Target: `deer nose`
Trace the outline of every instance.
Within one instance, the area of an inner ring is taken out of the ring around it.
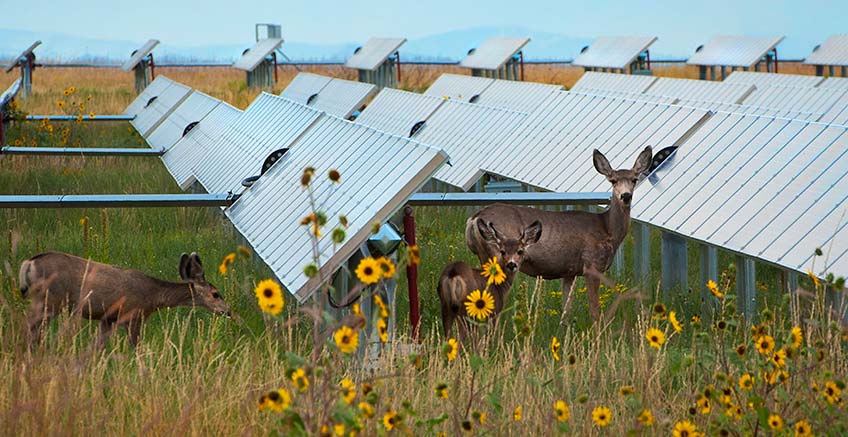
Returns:
[[[622,193],[620,197],[621,197],[621,199],[625,204],[630,203],[630,202],[632,198],[632,193],[627,192],[629,193]]]
[[[514,262],[510,262],[505,266],[511,271],[515,271],[518,269],[518,265]]]

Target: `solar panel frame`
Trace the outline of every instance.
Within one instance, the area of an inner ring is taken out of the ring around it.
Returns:
[[[688,65],[719,66],[752,67],[759,62],[767,53],[775,48],[786,37],[782,36],[768,36],[764,37],[720,35],[714,37],[707,42],[700,51],[695,53],[687,62]]]
[[[739,71],[734,71],[726,78],[721,82],[731,84],[749,84],[754,85],[759,88],[762,87],[778,86],[795,87],[817,87],[825,78],[817,76],[761,72]]]
[[[617,90],[610,90],[587,88],[582,88],[579,90],[572,90],[567,92],[595,96],[611,97],[623,99],[657,103],[673,104],[679,100],[675,97],[663,96],[641,93],[635,93]]]
[[[532,40],[529,38],[490,38],[487,39],[470,53],[460,62],[460,66],[466,68],[486,70],[496,70],[500,68],[510,60],[515,55],[521,51]]]
[[[151,98],[159,96],[173,81],[163,75],[159,75],[132,101],[124,111],[122,114],[131,116],[136,115],[143,110]]]
[[[145,139],[150,147],[156,149],[167,150],[182,138],[184,131],[190,123],[199,121],[215,108],[221,101],[203,93],[198,91],[193,91],[163,120],[159,124]]]
[[[382,222],[403,205],[405,199],[414,193],[446,159],[445,153],[412,140],[386,133],[332,116],[325,116],[294,144],[290,152],[251,187],[225,212],[236,228],[250,243],[259,257],[269,266],[285,288],[300,302],[307,300],[320,286],[319,278],[328,278],[356,251],[369,235],[374,222]],[[304,266],[312,262],[312,244],[304,227],[299,224],[301,219],[312,212],[307,193],[300,185],[301,174],[306,166],[313,166],[322,177],[313,177],[312,190],[315,199],[319,199],[328,218],[327,229],[340,226],[338,216],[343,213],[347,218],[347,240],[339,246],[333,243],[329,231],[320,237],[318,247],[321,256],[320,275],[308,280],[303,273]],[[323,176],[330,169],[338,169],[342,175],[341,184],[334,184]]]
[[[332,78],[307,72],[299,72],[293,79],[285,89],[279,95],[302,104],[307,104],[311,96],[316,95],[332,81]]]
[[[630,93],[644,93],[658,78],[653,76],[631,75],[588,71],[583,73],[580,78],[570,90],[575,91],[579,91],[585,89],[597,89],[613,91],[622,91]]]
[[[384,132],[408,137],[413,126],[420,121],[425,121],[445,102],[443,98],[389,88],[383,88],[374,99],[362,112],[357,118],[357,122]]]
[[[149,39],[146,43],[133,53],[129,59],[120,67],[126,72],[133,70],[141,61],[145,57],[161,42],[155,39]]]
[[[608,68],[625,69],[642,53],[646,51],[657,39],[657,37],[639,36],[608,36],[597,38],[588,48],[586,51],[577,55],[572,62],[572,65],[593,68]]]
[[[495,79],[480,77],[444,73],[432,84],[428,88],[423,94],[436,97],[454,99],[466,102],[476,95],[480,95],[490,86],[495,82]]]
[[[403,44],[408,41],[404,38],[378,38],[372,37],[362,46],[358,52],[354,54],[346,61],[345,66],[351,68],[372,71],[376,69],[381,65],[400,48]]]
[[[528,113],[534,110],[538,104],[552,94],[563,91],[563,86],[529,82],[506,80],[496,80],[487,87],[486,87],[475,101],[475,104],[498,108],[502,108],[520,112],[524,112]]]
[[[9,73],[17,66],[20,59],[27,56],[29,54],[42,43],[39,39],[33,43],[26,49],[20,53],[17,57],[13,58],[11,63],[5,68],[5,73]]]
[[[142,137],[146,138],[193,92],[193,89],[178,82],[170,81],[170,84],[151,102],[137,113],[134,119],[130,121],[131,125],[137,130]]]
[[[770,108],[741,104],[734,104],[704,101],[692,101],[679,99],[674,105],[705,109],[713,111],[719,111],[737,114],[754,115],[764,116],[777,118],[792,119],[813,122],[817,121],[824,115],[820,113],[804,112],[799,110]]]
[[[366,101],[372,97],[378,90],[378,87],[373,84],[337,79],[332,79],[329,83],[320,90],[317,97],[308,106],[346,119],[350,117],[357,111],[365,105]]]
[[[264,59],[280,47],[284,41],[282,38],[265,38],[259,40],[232,65],[233,68],[249,71],[253,71]]]
[[[755,90],[753,85],[689,79],[669,78],[659,78],[643,93],[649,95],[672,97],[680,99],[710,101],[720,103],[739,104]]]
[[[810,65],[837,66],[848,66],[848,34],[836,34],[831,36],[826,40],[804,60],[804,63]]]

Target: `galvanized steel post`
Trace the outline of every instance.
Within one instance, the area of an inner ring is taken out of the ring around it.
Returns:
[[[705,323],[709,322],[716,308],[717,303],[716,299],[708,289],[706,284],[710,281],[718,282],[717,255],[717,251],[716,247],[705,244],[700,244],[700,284],[697,286],[700,291],[700,305],[701,317]]]
[[[407,263],[408,294],[409,296],[410,320],[412,329],[412,336],[413,340],[417,341],[419,337],[419,325],[420,321],[418,289],[418,265],[411,263]],[[414,211],[412,207],[406,206],[403,212],[404,239],[408,247],[416,246],[415,224]]]
[[[650,228],[648,224],[636,222],[632,224],[634,236],[634,255],[633,253],[634,269],[633,271],[635,283],[644,290],[648,289],[650,285],[650,266],[651,262],[650,251]]]
[[[663,232],[661,240],[662,274],[662,282],[663,300],[667,301],[672,290],[688,290],[688,262],[686,240],[674,234]]]
[[[753,259],[742,256],[737,256],[736,260],[737,276],[736,274],[737,290],[737,309],[745,318],[747,323],[751,324],[756,322],[757,316],[756,292],[755,281],[755,263]]]

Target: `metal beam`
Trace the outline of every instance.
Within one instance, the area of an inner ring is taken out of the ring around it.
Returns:
[[[671,291],[684,292],[688,291],[688,257],[686,241],[684,238],[667,232],[662,232],[661,237],[661,250],[662,264],[661,268],[663,301],[668,302],[671,296]]]
[[[239,195],[231,194],[134,194],[116,195],[109,194],[105,195],[0,195],[0,208],[96,208],[119,207],[210,207],[231,206],[237,199]]]
[[[83,114],[82,121],[130,121],[135,119],[135,115],[96,115],[92,117]],[[48,118],[51,121],[76,121],[79,116],[65,115],[29,115],[25,117],[27,121],[40,121]]]
[[[157,157],[161,156],[165,153],[165,149],[131,148],[67,148],[45,147],[19,147],[5,146],[0,149],[0,155],[6,154],[11,155],[45,155],[50,156],[69,155],[108,156],[152,156]]]
[[[520,205],[594,205],[609,204],[611,194],[607,192],[587,192],[565,193],[543,192],[514,192],[492,193],[423,193],[419,192],[410,197],[406,204],[413,206],[483,206],[495,203],[500,203]]]
[[[737,254],[736,263],[737,272],[736,276],[737,294],[737,311],[744,316],[748,324],[756,323],[758,317],[757,310],[757,301],[755,281],[755,260]]]

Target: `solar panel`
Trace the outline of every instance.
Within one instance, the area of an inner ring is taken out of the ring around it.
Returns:
[[[11,62],[4,71],[8,73],[14,69],[18,64],[19,60],[27,56],[38,46],[42,43],[40,40],[37,40],[26,49],[22,52],[17,57],[13,58]]]
[[[187,127],[190,123],[199,121],[205,117],[214,107],[218,105],[221,101],[198,91],[194,91],[173,110],[152,132],[146,139],[147,143],[153,148],[166,150],[175,144],[183,135]]]
[[[755,115],[798,120],[813,122],[817,121],[822,117],[823,113],[813,113],[790,109],[781,109],[744,105],[703,101],[678,100],[675,104],[681,106],[691,107],[705,109],[713,111],[720,111],[739,114]]]
[[[812,266],[811,257],[816,247],[836,247],[837,256],[831,256],[831,269],[840,274],[848,269],[848,260],[838,256],[848,247],[845,229],[846,193],[844,189],[848,164],[848,138],[845,127],[738,114],[717,113],[686,141],[680,149],[644,183],[638,187],[631,213],[633,218],[701,241],[795,270],[804,271]],[[822,273],[825,267],[820,261],[816,266],[816,274]]]
[[[722,83],[750,84],[758,87],[771,86],[815,87],[822,82],[824,78],[816,76],[804,75],[784,74],[760,72],[733,71]]]
[[[133,53],[132,56],[120,67],[125,71],[130,71],[134,69],[141,61],[145,57],[159,44],[159,41],[155,39],[150,39],[140,48]]]
[[[846,92],[842,90],[825,89],[819,88],[787,87],[771,86],[767,87],[759,87],[746,98],[742,103],[746,105],[784,110],[789,110],[822,115],[832,108]]]
[[[752,67],[759,62],[767,53],[775,48],[784,38],[783,36],[754,37],[750,36],[716,36],[709,41],[686,62],[690,65],[721,66]]]
[[[247,71],[253,71],[266,57],[271,55],[283,43],[283,39],[279,38],[268,38],[257,41],[255,45],[246,51],[239,60],[234,63],[232,67]]]
[[[381,65],[401,47],[407,40],[404,38],[370,38],[358,51],[348,59],[345,65],[346,67],[364,70],[374,70]]]
[[[837,90],[843,92],[842,96],[817,120],[824,123],[830,123],[844,125],[848,125],[848,90]]]
[[[123,113],[125,115],[136,115],[143,110],[145,106],[149,103],[151,98],[156,97],[164,91],[173,82],[163,75],[159,75],[130,103]]]
[[[495,79],[452,74],[446,74],[441,75],[423,94],[438,97],[454,99],[467,102],[471,98],[476,95],[480,95],[483,91],[494,83]]]
[[[446,100],[433,115],[429,117],[426,123],[413,138],[424,143],[441,148],[447,152],[450,157],[449,165],[443,166],[435,173],[434,178],[467,191],[473,187],[483,174],[480,168],[482,162],[499,148],[510,146],[503,142],[506,136],[516,129],[522,120],[527,117],[526,113],[488,107],[456,101]]]
[[[329,84],[332,78],[320,75],[310,73],[300,72],[295,77],[282,92],[281,96],[302,104],[307,104],[311,96],[318,94],[321,90]]]
[[[243,179],[259,174],[263,163],[269,154],[279,149],[291,147],[293,142],[315,123],[322,116],[321,112],[287,99],[263,92],[223,133],[221,138],[215,146],[206,150],[203,160],[199,162],[195,169],[195,177],[209,193],[239,193],[243,188],[241,184]]]
[[[596,72],[589,71],[584,73],[571,89],[577,91],[583,89],[598,89],[614,91],[623,91],[631,93],[642,93],[652,85],[658,78],[651,76],[631,75]]]
[[[508,80],[495,80],[491,85],[486,88],[475,101],[474,103],[491,107],[503,108],[515,111],[524,112],[530,112],[535,109],[538,104],[552,94],[559,92],[563,90],[562,86],[528,82],[523,82]]]
[[[130,122],[143,138],[147,138],[159,125],[164,120],[170,115],[172,111],[192,93],[192,89],[182,84],[170,80],[170,84],[155,97],[148,100],[148,103],[136,115],[134,119]]]
[[[246,191],[226,213],[236,228],[250,243],[259,257],[270,267],[285,288],[300,302],[307,300],[320,285],[316,279],[310,280],[303,274],[303,267],[312,262],[312,246],[305,227],[300,226],[301,219],[311,213],[307,193],[299,184],[304,168],[311,166],[317,170],[312,184],[314,197],[321,200],[322,208],[328,218],[327,229],[339,226],[338,216],[343,213],[348,219],[347,240],[341,245],[334,245],[329,231],[319,239],[321,277],[330,277],[360,246],[370,234],[373,223],[385,221],[415,192],[446,159],[444,152],[402,137],[395,136],[331,116],[325,116],[296,142],[287,155]],[[325,176],[330,169],[337,169],[341,174],[341,184],[332,184]]]
[[[817,88],[835,89],[848,90],[848,78],[840,77],[829,77],[819,84]]]
[[[551,96],[502,142],[509,147],[497,148],[481,166],[486,171],[555,192],[578,191],[608,191],[611,187],[604,177],[596,172],[592,164],[592,150],[596,148],[604,152],[614,166],[631,166],[641,150],[649,145],[657,149],[678,144],[707,117],[708,111],[655,103],[581,94],[572,92],[564,92]]]
[[[441,98],[388,88],[384,88],[356,119],[357,122],[381,131],[401,136],[409,136],[411,130],[416,123],[426,120],[445,100]]]
[[[700,100],[724,103],[739,103],[747,97],[754,89],[754,85],[688,79],[668,78],[658,78],[644,93],[650,95],[674,97],[679,99],[694,100]]]
[[[516,54],[521,51],[524,46],[530,42],[530,38],[489,38],[465,57],[460,63],[460,66],[473,69],[492,70],[497,70],[510,60]]]
[[[573,65],[596,68],[612,68],[623,69],[629,66],[639,55],[647,50],[650,45],[654,43],[657,39],[656,37],[641,37],[635,36],[629,37],[623,36],[613,37],[600,37],[593,42],[586,50],[578,55],[572,63]]]
[[[196,181],[194,175],[195,169],[203,166],[210,150],[217,148],[224,132],[243,112],[225,102],[219,102],[205,117],[162,156],[163,163],[181,189],[186,190]]]
[[[593,96],[601,96],[640,101],[657,103],[672,104],[678,101],[677,97],[661,96],[639,93],[635,93],[623,91],[587,88],[582,88],[579,90],[573,90],[568,92],[572,93],[583,94]]]
[[[332,79],[318,94],[317,98],[308,104],[309,106],[336,116],[344,118],[348,118],[355,112],[363,107],[368,99],[376,93],[378,88],[373,84],[357,82],[339,79]]]
[[[804,60],[804,64],[819,65],[848,66],[848,34],[839,34],[831,36],[826,40]]]

